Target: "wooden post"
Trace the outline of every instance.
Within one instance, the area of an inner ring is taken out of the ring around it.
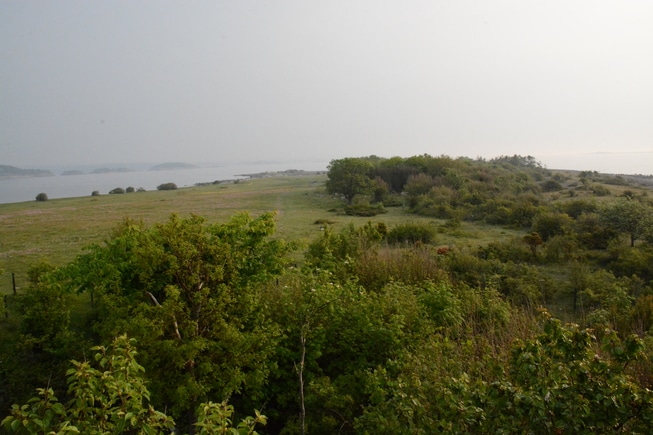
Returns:
[[[12,271],[12,280],[13,290],[13,294],[16,295],[16,286],[15,275]]]

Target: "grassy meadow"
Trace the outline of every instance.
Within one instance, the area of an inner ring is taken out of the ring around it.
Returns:
[[[0,268],[5,272],[0,277],[0,295],[12,292],[12,272],[19,288],[26,284],[28,267],[43,260],[57,266],[66,264],[82,251],[85,246],[105,240],[122,221],[127,218],[149,225],[165,221],[173,212],[183,217],[192,214],[203,216],[210,222],[226,221],[236,212],[246,212],[255,215],[274,210],[277,215],[276,237],[305,244],[320,234],[320,221],[326,221],[336,229],[352,223],[362,225],[368,222],[384,222],[390,228],[398,223],[426,221],[439,227],[436,245],[464,247],[511,239],[525,232],[518,230],[475,222],[463,222],[457,228],[447,228],[445,221],[409,213],[403,207],[387,207],[387,213],[370,218],[349,216],[342,213],[344,201],[326,194],[326,174],[295,176],[274,176],[252,179],[238,183],[226,183],[190,187],[167,191],[154,191],[48,200],[44,202],[33,201],[0,205]],[[624,186],[600,183],[610,194],[596,199],[603,201],[622,195],[625,189],[633,189],[632,184]],[[579,174],[573,171],[556,171],[569,189],[578,184]],[[638,195],[645,195],[651,190],[650,179],[641,177],[634,181],[641,182],[635,191]],[[566,198],[556,192],[540,194],[548,201],[554,202],[576,199],[580,197]]]
[[[12,274],[14,272],[18,288],[25,285],[29,266],[44,260],[54,265],[63,265],[82,252],[83,247],[93,243],[102,242],[121,221],[127,218],[149,224],[165,221],[172,212],[184,217],[193,214],[202,216],[211,222],[225,221],[235,213],[245,211],[253,215],[274,210],[277,214],[277,237],[287,240],[306,242],[316,237],[320,232],[319,220],[327,220],[336,228],[353,223],[360,226],[368,221],[377,222],[383,221],[390,227],[400,222],[425,220],[440,225],[441,221],[409,214],[400,207],[387,209],[388,213],[371,218],[349,216],[332,211],[343,207],[343,201],[329,196],[325,190],[326,175],[283,176],[250,179],[246,182],[189,187],[170,191],[155,191],[58,199],[41,202],[34,201],[0,205],[0,266],[5,272],[0,278],[0,294],[12,292]],[[476,244],[511,236],[515,232],[497,227],[463,223],[461,227],[451,231],[442,231],[436,242],[442,245]]]

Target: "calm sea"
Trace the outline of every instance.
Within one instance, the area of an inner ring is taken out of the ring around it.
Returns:
[[[653,151],[645,151],[641,152],[634,152],[592,153],[585,153],[581,154],[570,153],[562,155],[549,155],[536,157],[549,169],[564,169],[585,171],[590,170],[608,174],[653,175]]]
[[[44,192],[51,199],[73,197],[90,196],[92,192],[97,190],[102,194],[106,194],[114,188],[120,187],[124,189],[131,186],[137,189],[142,187],[146,190],[156,190],[156,186],[170,182],[174,183],[179,187],[193,186],[197,183],[234,179],[243,174],[250,174],[271,171],[282,171],[290,169],[298,169],[310,171],[321,171],[326,170],[328,162],[302,162],[298,163],[273,163],[245,164],[214,167],[161,171],[138,171],[122,173],[89,174],[75,175],[0,179],[0,203],[9,203],[29,201],[33,201],[38,193]]]

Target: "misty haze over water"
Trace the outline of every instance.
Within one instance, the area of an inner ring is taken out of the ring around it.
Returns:
[[[124,189],[131,186],[136,189],[155,190],[158,185],[170,182],[175,183],[179,188],[191,186],[200,183],[236,179],[239,175],[265,172],[284,171],[290,169],[296,169],[310,171],[325,171],[329,162],[308,162],[274,163],[264,163],[234,164],[216,167],[204,167],[189,169],[165,170],[141,170],[130,172],[117,172],[97,174],[67,175],[60,175],[41,177],[27,177],[0,179],[0,203],[9,203],[29,201],[34,200],[37,194],[43,192],[47,194],[49,199],[90,196],[92,192],[97,190],[102,194],[106,194],[114,188],[120,187]],[[28,168],[31,169],[48,169],[57,175],[63,171],[47,168]],[[123,167],[130,168],[135,166],[126,164],[121,166],[111,165],[106,166],[113,168]]]

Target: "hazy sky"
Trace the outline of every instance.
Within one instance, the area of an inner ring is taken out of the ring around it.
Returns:
[[[477,157],[520,154],[544,160],[588,153],[633,153],[653,163],[653,0],[532,0],[260,1],[14,1],[0,0],[0,163],[32,168],[44,164],[154,161],[214,162],[264,160],[320,160],[374,154],[383,156],[423,154]]]

